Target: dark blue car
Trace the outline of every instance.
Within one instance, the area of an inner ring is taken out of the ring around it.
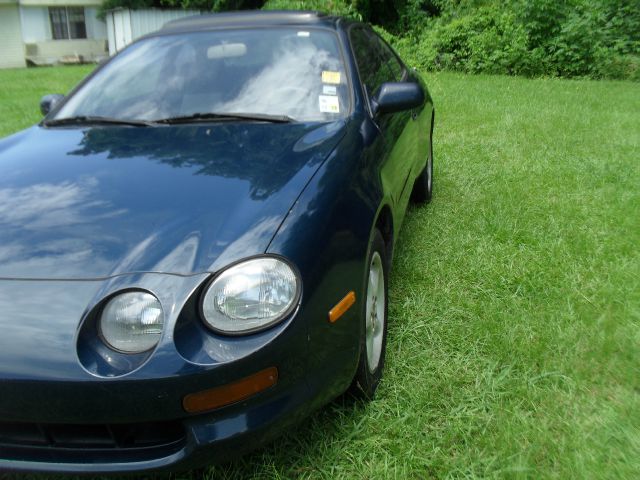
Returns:
[[[424,83],[368,25],[308,11],[208,15],[175,21],[131,45],[100,67],[66,97],[47,95],[40,104],[46,117],[40,124],[0,141],[0,471],[110,472],[182,469],[224,459],[256,446],[345,391],[366,399],[373,397],[384,367],[387,317],[387,281],[396,239],[410,198],[423,203],[431,200],[433,105]]]

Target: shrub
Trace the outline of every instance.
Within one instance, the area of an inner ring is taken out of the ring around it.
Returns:
[[[268,10],[316,10],[336,15],[340,15],[358,19],[362,19],[352,3],[348,0],[268,0],[264,5],[263,9]]]
[[[527,36],[521,25],[516,22],[515,17],[511,12],[500,12],[494,6],[481,9],[473,14],[464,15],[449,22],[437,24],[419,41],[418,50],[420,56],[419,63],[421,67],[429,69],[451,69],[474,73],[484,72],[488,73],[517,74],[527,71]]]

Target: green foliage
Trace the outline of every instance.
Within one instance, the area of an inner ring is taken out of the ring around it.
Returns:
[[[514,0],[501,2],[489,0],[442,0],[428,4],[437,7],[428,12],[422,8],[428,3],[417,0],[407,0],[404,7],[412,12],[422,9],[423,16],[413,13],[414,23],[399,31],[390,29],[394,34],[389,40],[412,65],[431,70],[456,70],[475,73],[517,74],[522,75],[625,79],[640,80],[640,4],[635,0]]]
[[[229,11],[238,10],[257,9],[262,8],[265,3],[265,0],[213,0],[213,11]]]
[[[361,16],[355,8],[353,3],[348,0],[268,0],[264,5],[263,9],[268,10],[315,10],[356,19],[361,20]]]
[[[527,47],[527,38],[524,29],[515,20],[515,16],[510,12],[499,11],[494,8],[482,8],[473,15],[466,15],[443,24],[439,24],[426,35],[427,44],[423,48],[423,57],[420,66],[441,69],[450,69],[476,73],[506,73],[515,74],[522,73],[524,67],[523,60]]]
[[[264,4],[266,0],[152,0],[155,1],[159,1],[162,7],[167,8],[172,8],[193,9],[207,11],[225,11],[251,9],[261,8]]]
[[[569,77],[616,78],[638,78],[638,55],[640,51],[640,6],[635,0],[611,0],[558,2],[551,0],[519,0],[514,3],[514,9],[517,13],[519,22],[523,25],[528,37],[528,45],[531,58],[538,62],[539,73]]]

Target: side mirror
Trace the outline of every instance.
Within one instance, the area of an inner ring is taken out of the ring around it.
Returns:
[[[419,83],[411,82],[388,82],[381,85],[376,96],[372,100],[372,110],[374,115],[388,113],[403,111],[418,107],[424,103],[425,97],[423,90]]]
[[[42,97],[40,101],[40,110],[43,115],[47,115],[65,96],[61,94],[50,94]]]

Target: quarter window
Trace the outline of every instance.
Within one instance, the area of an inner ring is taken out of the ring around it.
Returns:
[[[367,95],[373,96],[383,83],[396,80],[396,78],[383,61],[375,37],[366,30],[362,28],[353,28],[350,33],[350,37],[361,82],[365,87]]]
[[[404,73],[404,68],[396,56],[388,45],[376,34],[374,37],[379,53],[382,58],[383,62],[387,65],[389,69],[392,73],[395,81],[402,81]]]
[[[54,40],[75,39],[82,39],[87,38],[85,18],[83,7],[49,7],[49,15],[51,24],[52,36]]]

